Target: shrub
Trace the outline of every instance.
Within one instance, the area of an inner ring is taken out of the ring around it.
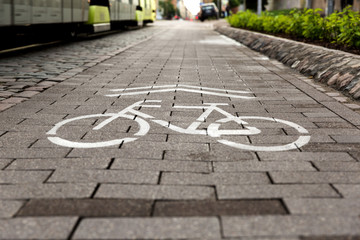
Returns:
[[[336,12],[325,18],[320,16],[321,9],[312,9],[298,10],[271,12],[265,12],[260,16],[250,11],[240,12],[235,15],[230,16],[228,20],[231,26],[236,27],[259,31],[264,31],[270,33],[285,33],[293,36],[306,38],[314,40],[324,40],[335,43],[342,44],[346,46],[354,46],[360,48],[360,14],[351,10],[350,7],[346,7],[343,12]]]

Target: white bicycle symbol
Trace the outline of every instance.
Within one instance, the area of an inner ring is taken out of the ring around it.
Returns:
[[[150,126],[148,120],[177,132],[186,134],[207,135],[211,137],[218,138],[225,136],[247,136],[260,134],[261,130],[256,127],[251,126],[244,120],[257,120],[268,121],[283,124],[296,130],[299,136],[296,140],[287,144],[274,146],[257,146],[250,143],[244,144],[219,138],[217,142],[239,149],[254,151],[283,151],[300,148],[310,141],[310,137],[306,129],[299,125],[289,121],[269,117],[247,116],[243,116],[237,117],[225,111],[219,107],[229,105],[222,103],[208,103],[201,106],[174,106],[174,108],[185,109],[201,109],[205,110],[199,117],[186,128],[181,128],[163,120],[157,120],[152,116],[134,109],[139,107],[146,108],[160,108],[162,105],[147,105],[144,103],[161,103],[161,100],[148,100],[137,102],[117,113],[111,113],[87,115],[77,117],[65,120],[58,123],[46,134],[51,135],[47,138],[53,143],[61,146],[73,148],[93,148],[106,147],[134,141],[140,137],[145,135],[150,131]],[[120,118],[130,119],[137,122],[139,129],[134,135],[134,137],[129,137],[97,142],[83,142],[67,140],[61,137],[55,136],[60,128],[64,127],[67,124],[75,121],[93,118],[106,118],[95,126],[93,130],[100,130],[113,121]],[[199,129],[200,125],[205,122],[209,115],[215,111],[225,116],[225,117],[209,124],[207,129]],[[242,129],[234,129],[228,130],[224,129],[220,129],[221,125],[230,122],[238,123]]]

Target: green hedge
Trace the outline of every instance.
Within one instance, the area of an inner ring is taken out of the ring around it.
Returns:
[[[283,33],[298,37],[308,38],[314,40],[322,40],[351,47],[355,47],[360,48],[360,16],[359,12],[354,12],[348,7],[342,12],[336,12],[325,18],[321,17],[319,13],[323,9],[316,9],[294,10],[287,12],[276,14],[269,12],[263,12],[261,16],[259,16],[251,11],[239,12],[229,17],[228,20],[231,26],[235,27],[264,32],[273,33]]]

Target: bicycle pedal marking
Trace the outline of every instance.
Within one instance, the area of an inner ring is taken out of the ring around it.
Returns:
[[[93,114],[76,117],[64,120],[56,124],[52,129],[47,132],[48,138],[52,143],[65,147],[76,148],[92,148],[107,147],[132,142],[145,135],[149,132],[150,128],[149,121],[177,132],[185,134],[206,135],[210,137],[219,138],[229,136],[250,136],[260,134],[261,130],[258,128],[250,125],[249,120],[269,121],[275,123],[279,123],[296,130],[299,135],[295,141],[283,145],[279,144],[275,146],[259,146],[249,143],[244,144],[224,139],[217,139],[217,142],[235,148],[250,151],[285,151],[299,148],[309,143],[310,139],[309,132],[301,126],[295,123],[285,120],[267,117],[255,116],[235,116],[228,112],[220,108],[220,106],[227,106],[227,103],[203,103],[203,105],[184,106],[178,105],[173,106],[174,109],[202,109],[203,111],[197,119],[186,128],[179,127],[167,121],[161,120],[154,117],[141,111],[140,107],[147,108],[161,108],[161,106],[154,103],[161,103],[163,100],[145,100],[136,102],[117,113]],[[59,129],[71,122],[91,118],[106,118],[91,129],[97,131],[105,127],[113,121],[122,118],[135,121],[139,128],[138,132],[134,133],[134,137],[126,137],[107,141],[89,142],[72,141],[56,136]],[[253,94],[250,92],[210,88],[177,84],[179,85],[168,85],[144,87],[121,89],[115,89],[110,91],[121,93],[105,96],[112,96],[133,95],[177,91],[182,91],[228,97],[247,99],[256,98],[251,96],[235,95],[236,94]],[[221,114],[226,117],[217,120],[209,124],[207,129],[200,129],[201,125],[206,122],[210,114],[214,111]],[[226,124],[231,122],[241,125],[241,129],[221,129],[222,124]]]
[[[244,96],[244,94],[254,94],[249,91],[231,90],[212,88],[197,86],[195,86],[178,84],[176,85],[164,85],[156,86],[138,87],[134,88],[116,89],[109,90],[112,92],[120,92],[115,94],[110,94],[104,95],[110,97],[114,97],[134,95],[140,95],[152,93],[158,93],[171,92],[180,91],[194,93],[199,93],[207,95],[213,95],[217,96],[234,98],[245,99],[252,99],[256,97],[252,96]]]

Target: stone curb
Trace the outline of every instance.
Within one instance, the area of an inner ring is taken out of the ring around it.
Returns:
[[[307,76],[313,77],[316,81],[324,83],[356,99],[360,99],[360,56],[336,50],[329,49],[322,47],[294,41],[260,33],[230,27],[223,23],[214,25],[215,31],[234,39],[252,49],[277,60]]]

